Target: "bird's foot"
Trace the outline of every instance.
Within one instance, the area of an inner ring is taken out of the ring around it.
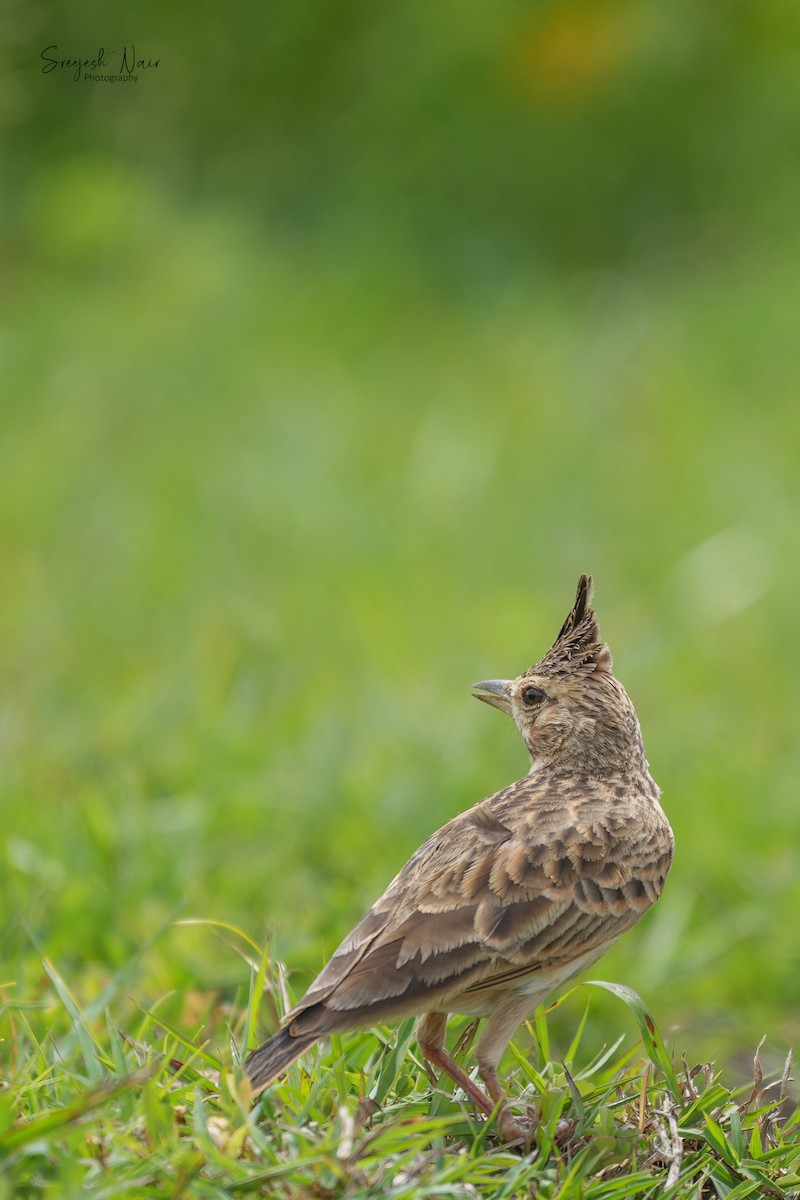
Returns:
[[[499,1120],[501,1137],[509,1148],[518,1148],[527,1151],[532,1133],[533,1127],[527,1123],[522,1123],[508,1113],[501,1115]]]
[[[534,1144],[536,1131],[540,1123],[540,1115],[533,1107],[528,1107],[526,1117],[514,1116],[506,1103],[497,1115],[500,1136],[509,1148],[518,1149],[524,1153],[529,1153]],[[556,1126],[553,1139],[556,1145],[563,1149],[571,1142],[576,1128],[575,1119],[560,1119]]]
[[[497,1114],[497,1121],[501,1138],[509,1148],[517,1149],[526,1154],[531,1146],[535,1132],[536,1124],[531,1113],[527,1119],[516,1116],[512,1113],[507,1101],[504,1100]]]

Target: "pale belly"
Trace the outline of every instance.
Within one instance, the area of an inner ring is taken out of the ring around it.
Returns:
[[[613,939],[562,965],[536,970],[510,984],[491,986],[488,980],[486,989],[450,998],[446,1004],[432,1006],[428,1011],[454,1013],[479,1017],[485,1017],[491,1014],[500,996],[517,995],[530,997],[530,1007],[531,1011],[545,1001],[555,990],[587,968],[609,950],[617,939]]]

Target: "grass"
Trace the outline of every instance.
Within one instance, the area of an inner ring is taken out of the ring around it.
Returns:
[[[774,1084],[798,1035],[796,816],[798,670],[797,565],[796,246],[764,243],[687,269],[487,284],[486,294],[453,295],[411,258],[364,261],[334,245],[278,246],[234,212],[177,204],[134,168],[52,160],[33,177],[7,252],[11,283],[4,296],[0,634],[0,802],[3,858],[0,873],[0,1130],[5,1156],[0,1195],[121,1195],[338,1194],[523,1195],[661,1195],[675,1163],[673,1119],[682,1145],[676,1196],[792,1193],[796,1091],[751,1094],[754,1046]],[[434,1093],[404,1029],[353,1037],[314,1052],[251,1112],[232,1064],[254,1031],[257,990],[243,991],[258,944],[292,964],[297,992],[430,830],[527,769],[513,729],[468,699],[471,680],[516,672],[536,659],[559,627],[582,569],[596,574],[600,622],[641,718],[652,768],[677,835],[677,859],[662,903],[603,960],[602,972],[646,996],[669,1060],[629,1044],[634,1023],[618,996],[602,991],[572,993],[508,1062],[512,1094],[544,1114],[536,1155],[512,1155],[451,1096]],[[571,1124],[546,1145],[551,1119]],[[380,1113],[362,1104],[378,1088]]]
[[[640,1026],[641,1042],[587,1053],[584,1043],[589,1003],[562,1061],[551,1059],[548,1014],[539,1009],[528,1026],[529,1050],[512,1047],[507,1058],[513,1107],[536,1122],[529,1147],[510,1150],[498,1140],[493,1124],[475,1116],[450,1083],[430,1079],[413,1040],[413,1020],[317,1045],[254,1105],[239,1064],[242,1047],[253,1042],[260,1008],[272,1026],[291,1001],[284,968],[257,956],[247,1005],[213,1003],[193,1032],[174,1027],[154,1010],[129,1013],[125,1031],[117,1027],[110,1010],[128,978],[120,975],[90,1007],[82,1008],[53,963],[41,960],[48,983],[34,1003],[4,1005],[11,1073],[0,1096],[0,1154],[4,1168],[1,1196],[31,1196],[306,1197],[585,1197],[600,1200],[628,1197],[788,1197],[800,1193],[800,1110],[787,1101],[788,1059],[780,1079],[765,1082],[758,1050],[751,1084],[731,1090],[712,1066],[674,1062],[637,994],[610,984]],[[465,1019],[452,1022],[451,1044],[467,1054],[476,1028]],[[229,929],[246,960],[257,950],[248,937]]]

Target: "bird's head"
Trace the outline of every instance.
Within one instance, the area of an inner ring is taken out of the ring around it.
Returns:
[[[479,699],[509,714],[518,726],[535,767],[544,766],[556,770],[597,774],[618,773],[645,760],[637,717],[627,693],[612,673],[612,658],[608,648],[601,640],[595,612],[590,608],[592,577],[581,575],[575,601],[552,647],[540,661],[514,680],[487,680],[473,685],[472,692]]]

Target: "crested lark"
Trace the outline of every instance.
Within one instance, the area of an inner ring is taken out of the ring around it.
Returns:
[[[673,834],[659,802],[660,791],[650,775],[634,707],[612,672],[612,659],[589,605],[592,579],[582,575],[573,608],[544,658],[515,680],[490,680],[473,685],[473,695],[511,715],[533,760],[529,774],[449,821],[420,847],[333,956],[279,1032],[250,1054],[244,1068],[259,1092],[321,1036],[421,1014],[416,1032],[421,1052],[430,1063],[447,1073],[486,1115],[498,1108],[503,1136],[512,1141],[523,1133],[509,1112],[498,1076],[498,1063],[517,1025],[555,989],[599,958],[660,897],[673,855]],[[449,1013],[470,1014],[487,1020],[475,1050],[482,1089],[453,1059],[444,1046]]]

